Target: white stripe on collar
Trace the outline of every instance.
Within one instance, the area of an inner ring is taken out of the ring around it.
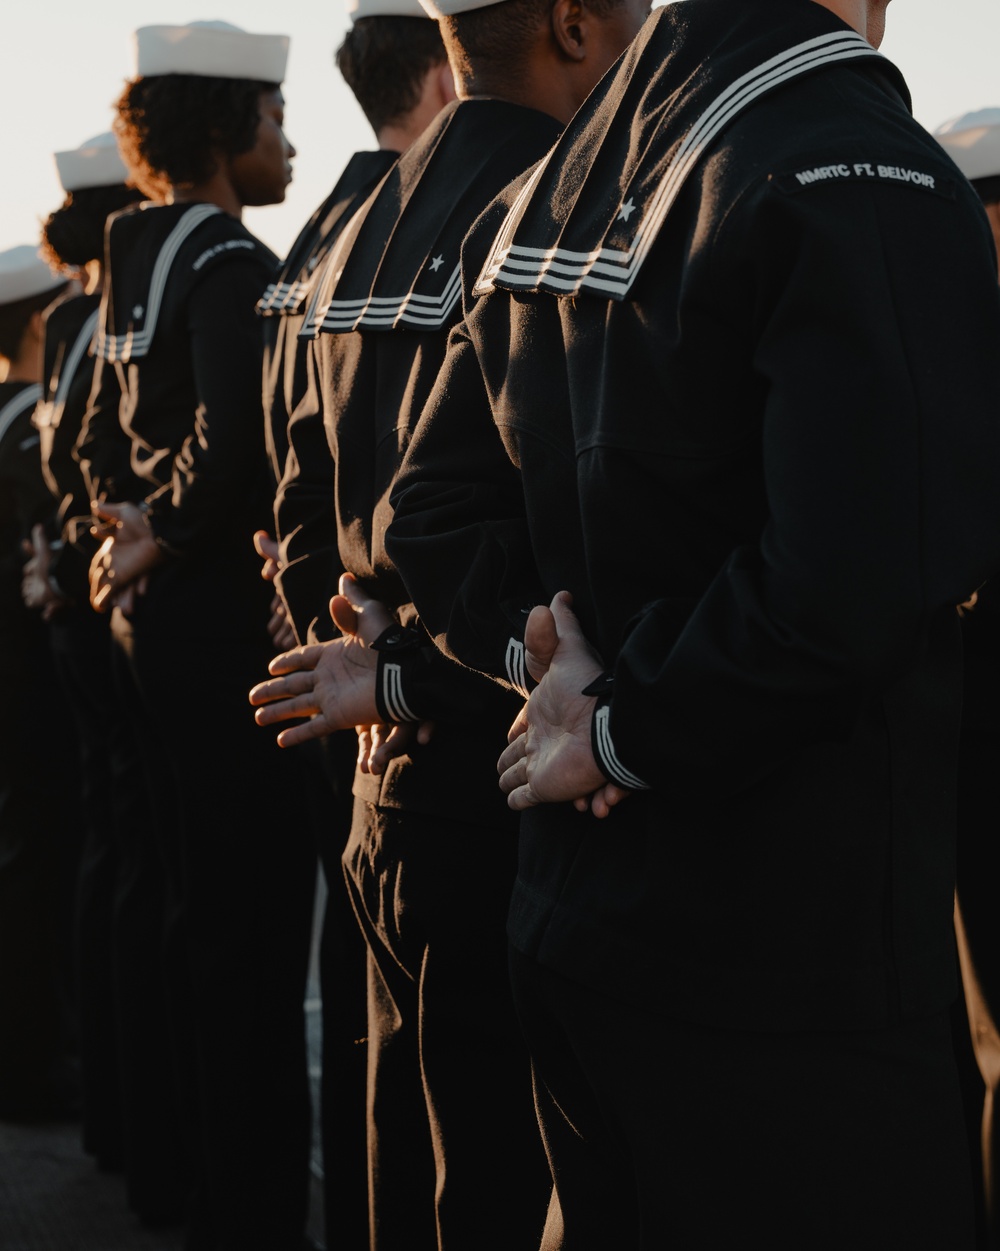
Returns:
[[[798,76],[823,66],[864,57],[882,56],[854,31],[818,36],[777,55],[730,84],[699,117],[680,144],[644,214],[629,250],[601,248],[586,253],[559,248],[541,249],[515,245],[513,239],[523,206],[552,155],[538,168],[509,211],[473,292],[480,296],[494,290],[497,280],[510,287],[542,287],[567,296],[585,289],[624,299],[682,186],[710,144],[732,119],[769,91]]]
[[[41,404],[35,418],[35,424],[39,427],[47,426],[58,427],[64,410],[69,391],[77,371],[93,340],[99,322],[100,310],[95,308],[84,323],[63,363],[54,397],[50,402]]]
[[[343,333],[367,327],[391,327],[401,322],[427,330],[438,329],[445,325],[461,297],[460,267],[456,266],[450,275],[442,292],[436,296],[421,295],[413,292],[394,297],[366,297],[354,300],[342,300],[332,299],[324,304],[317,303],[312,310],[303,331],[310,338],[324,332]]]
[[[107,333],[106,327],[102,325],[95,344],[95,353],[108,361],[127,361],[147,355],[152,340],[170,270],[181,246],[197,227],[210,217],[223,211],[214,204],[200,204],[185,212],[165,241],[154,265],[145,312],[145,327],[137,333],[131,330],[124,336]]]
[[[0,409],[0,442],[5,437],[8,431],[18,417],[38,402],[42,395],[42,388],[40,384],[32,384],[20,391]]]

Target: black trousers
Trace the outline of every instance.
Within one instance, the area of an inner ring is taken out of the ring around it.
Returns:
[[[212,552],[200,563],[189,558],[157,569],[132,618],[131,659],[148,722],[159,741],[154,799],[166,881],[165,941],[170,1019],[195,1182],[188,1247],[193,1251],[299,1251],[308,1201],[309,1097],[303,1012],[317,851],[300,799],[306,763],[276,746],[273,733],[256,727],[247,700],[248,689],[264,675],[273,649],[266,635],[267,587],[222,553]]]
[[[766,1034],[701,1028],[668,1019],[651,988],[647,1012],[619,1003],[554,973],[515,950],[510,958],[514,993],[533,1057],[538,1108],[557,1193],[541,1245],[544,1251],[665,1251],[726,1251],[739,1246],[765,1246],[771,1251],[883,1251],[891,1246],[916,1251],[966,1251],[974,1245],[970,1175],[948,1014],[877,1032]]]
[[[0,1118],[28,1118],[66,1112],[69,1056],[76,1046],[71,940],[73,886],[83,833],[80,805],[77,748],[70,717],[56,679],[47,628],[23,607],[18,596],[13,605],[0,601],[0,686],[3,692],[0,722]]]
[[[965,944],[963,967],[964,995],[955,1008],[956,1035],[976,1184],[979,1247],[991,1251],[1000,1250],[1000,1115],[996,1107],[1000,1085],[1000,909],[997,902],[997,884],[1000,879],[1000,845],[996,829],[996,763],[1000,749],[1000,736],[979,731],[967,733],[959,756],[957,886]],[[971,1036],[967,1005],[971,1005],[974,1021]]]
[[[495,829],[357,802],[345,863],[348,884],[369,950],[369,1173],[372,1202],[373,1251],[510,1251],[535,1246],[543,1224],[550,1188],[532,1103],[528,1054],[517,1025],[507,979],[504,928],[516,847]]]
[[[324,1176],[323,1187],[326,1251],[368,1251],[370,1241],[367,1166],[367,948],[343,882],[342,858],[351,827],[353,802],[351,793],[358,739],[352,730],[320,740],[317,762],[324,797],[315,821],[320,859],[328,887],[322,925],[319,958],[322,1029],[322,1062],[320,1113]]]

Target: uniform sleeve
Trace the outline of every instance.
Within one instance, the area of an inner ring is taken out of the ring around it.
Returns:
[[[475,350],[464,323],[452,330],[444,365],[416,427],[391,496],[394,516],[386,537],[386,549],[399,570],[427,631],[446,655],[526,695],[532,683],[524,664],[523,629],[531,607],[547,600],[540,585],[529,538],[519,472],[509,458],[495,426]]]
[[[287,425],[288,452],[275,500],[275,523],[283,565],[277,585],[300,642],[310,633],[319,640],[334,637],[337,632],[326,609],[331,595],[335,594],[342,569],[338,548],[335,496],[335,465],[324,426],[321,397],[313,379],[293,413]],[[307,370],[316,369],[312,342],[298,341],[297,350],[308,352]]]
[[[267,277],[259,265],[232,260],[212,268],[194,289],[188,304],[188,328],[196,404],[194,427],[174,461],[171,481],[150,499],[149,521],[158,540],[180,553],[207,539],[264,480],[267,470],[264,445],[261,385],[263,348],[260,323],[253,308]]]
[[[111,501],[134,500],[146,493],[131,469],[131,440],[121,427],[119,414],[123,390],[121,372],[124,366],[97,358],[90,395],[74,454],[80,464],[85,484],[91,498]]]
[[[929,639],[955,621],[955,608],[1000,564],[1000,371],[997,367],[1000,313],[993,249],[984,217],[962,188],[953,199],[908,187],[854,184],[787,195],[768,187],[733,214],[715,248],[717,274],[746,275],[744,306],[752,321],[752,370],[763,382],[762,470],[769,514],[759,542],[734,550],[678,635],[666,601],[651,603],[633,619],[613,670],[601,755],[608,776],[653,780],[667,788],[724,797],[755,783],[796,751],[820,741],[845,741],[863,709],[909,671],[932,668]]]

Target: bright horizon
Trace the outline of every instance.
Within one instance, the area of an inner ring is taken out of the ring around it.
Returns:
[[[256,32],[291,34],[291,50],[285,87],[287,132],[298,151],[294,179],[284,205],[246,211],[246,224],[274,250],[283,256],[300,228],[324,198],[353,151],[374,146],[370,128],[333,65],[332,56],[349,24],[342,3],[323,8],[308,0],[286,0],[281,6],[254,0],[102,0],[90,8],[65,0],[31,5],[12,2],[4,20],[9,57],[0,86],[0,105],[7,123],[0,249],[37,240],[40,221],[63,201],[51,153],[72,147],[111,127],[111,104],[131,70],[131,32],[140,25],[220,18]],[[912,0],[893,0],[888,10],[887,35],[881,50],[901,69],[911,88],[916,119],[932,130],[950,117],[978,108],[1000,105],[1000,78],[996,66],[1000,44],[1000,1],[992,0]]]

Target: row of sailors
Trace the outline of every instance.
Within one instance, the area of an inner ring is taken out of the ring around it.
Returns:
[[[283,199],[294,153],[282,130],[286,41],[213,22],[138,30],[136,74],[118,101],[115,131],[56,159],[68,202],[45,223],[45,264],[28,247],[0,255],[0,351],[11,364],[0,390],[0,473],[6,483],[3,671],[18,724],[4,750],[2,847],[47,890],[42,824],[76,868],[75,932],[86,1147],[106,1167],[124,1168],[130,1206],[146,1223],[185,1221],[190,1251],[297,1251],[305,1238],[309,1137],[302,1006],[318,851],[330,888],[322,939],[324,1193],[328,1250],[659,1247],[672,1227],[684,1246],[727,1246],[781,1202],[758,1183],[773,1168],[785,1124],[778,1115],[745,1185],[731,1183],[703,1153],[680,1169],[687,1134],[713,1134],[726,1153],[760,1122],[749,1109],[726,1146],[726,1098],[707,1078],[721,1043],[747,1052],[772,1029],[829,1040],[842,1021],[872,1029],[847,980],[781,1014],[763,981],[727,1002],[699,957],[651,982],[663,951],[677,961],[677,925],[643,904],[653,928],[629,923],[626,886],[599,860],[574,901],[571,873],[545,902],[526,865],[512,906],[519,819],[496,785],[496,759],[542,672],[528,612],[564,585],[513,517],[521,487],[492,423],[514,449],[539,403],[564,421],[562,341],[532,315],[507,334],[474,308],[522,255],[528,293],[600,285],[596,248],[564,246],[600,218],[611,275],[622,234],[648,228],[634,197],[560,184],[558,165],[536,166],[640,30],[638,43],[567,133],[584,150],[595,132],[627,171],[655,102],[626,110],[674,54],[708,45],[692,100],[803,40],[835,44],[852,83],[886,78],[896,126],[906,113],[901,78],[842,22],[837,3],[696,1],[648,20],[646,0],[478,0],[361,0],[337,62],[375,130],[377,149],[355,155],[281,264],[240,222],[242,208]],[[685,801],[668,799],[614,718],[610,679],[592,685],[598,782],[566,795],[572,824],[544,831],[573,865],[588,861],[628,809],[693,828]],[[769,1234],[774,1246],[885,1246],[923,1137],[874,1199],[820,1154],[809,1168],[849,1195],[822,1232]],[[50,777],[58,695],[41,696],[40,617],[78,727],[85,828],[73,847]],[[1,1060],[9,1115],[41,1099],[52,1077],[50,1025],[12,1033]],[[969,178],[1000,178],[1000,119],[991,112],[954,123],[939,136]],[[878,180],[956,197],[956,169],[903,128],[904,167],[878,164]],[[7,950],[46,946],[35,907],[3,866]],[[915,1203],[910,1246],[965,1246],[962,1220],[938,1193],[932,1218]],[[817,162],[808,137],[789,166],[803,189],[871,164]],[[832,1103],[868,1073],[828,1053]],[[531,168],[553,180],[546,200],[501,192]],[[639,545],[603,576],[641,578],[656,553]],[[646,889],[678,874],[639,856],[624,873]],[[765,1074],[798,1072],[803,1048],[754,1069],[761,1099]],[[666,1217],[649,1178],[677,1168]],[[514,738],[506,790],[530,791]],[[505,919],[510,908],[520,1018],[511,997]],[[606,524],[615,496],[565,526]],[[741,1203],[715,1217],[709,1199],[731,1184]],[[658,1084],[701,1074],[664,1106]],[[948,992],[920,986],[918,1020]],[[526,481],[547,482],[541,461],[519,464]],[[588,633],[610,630],[577,598]],[[809,891],[772,873],[809,911]],[[548,507],[574,513],[573,499],[555,491]],[[642,483],[644,510],[670,514]],[[509,249],[533,230],[546,247]],[[609,323],[608,352],[630,353]],[[819,1131],[840,1154],[844,1128]],[[487,447],[474,415],[490,411]],[[596,472],[609,491],[621,466]],[[595,1088],[602,1125],[587,1123]],[[551,621],[568,630],[565,600]],[[557,521],[544,544],[564,544]]]

